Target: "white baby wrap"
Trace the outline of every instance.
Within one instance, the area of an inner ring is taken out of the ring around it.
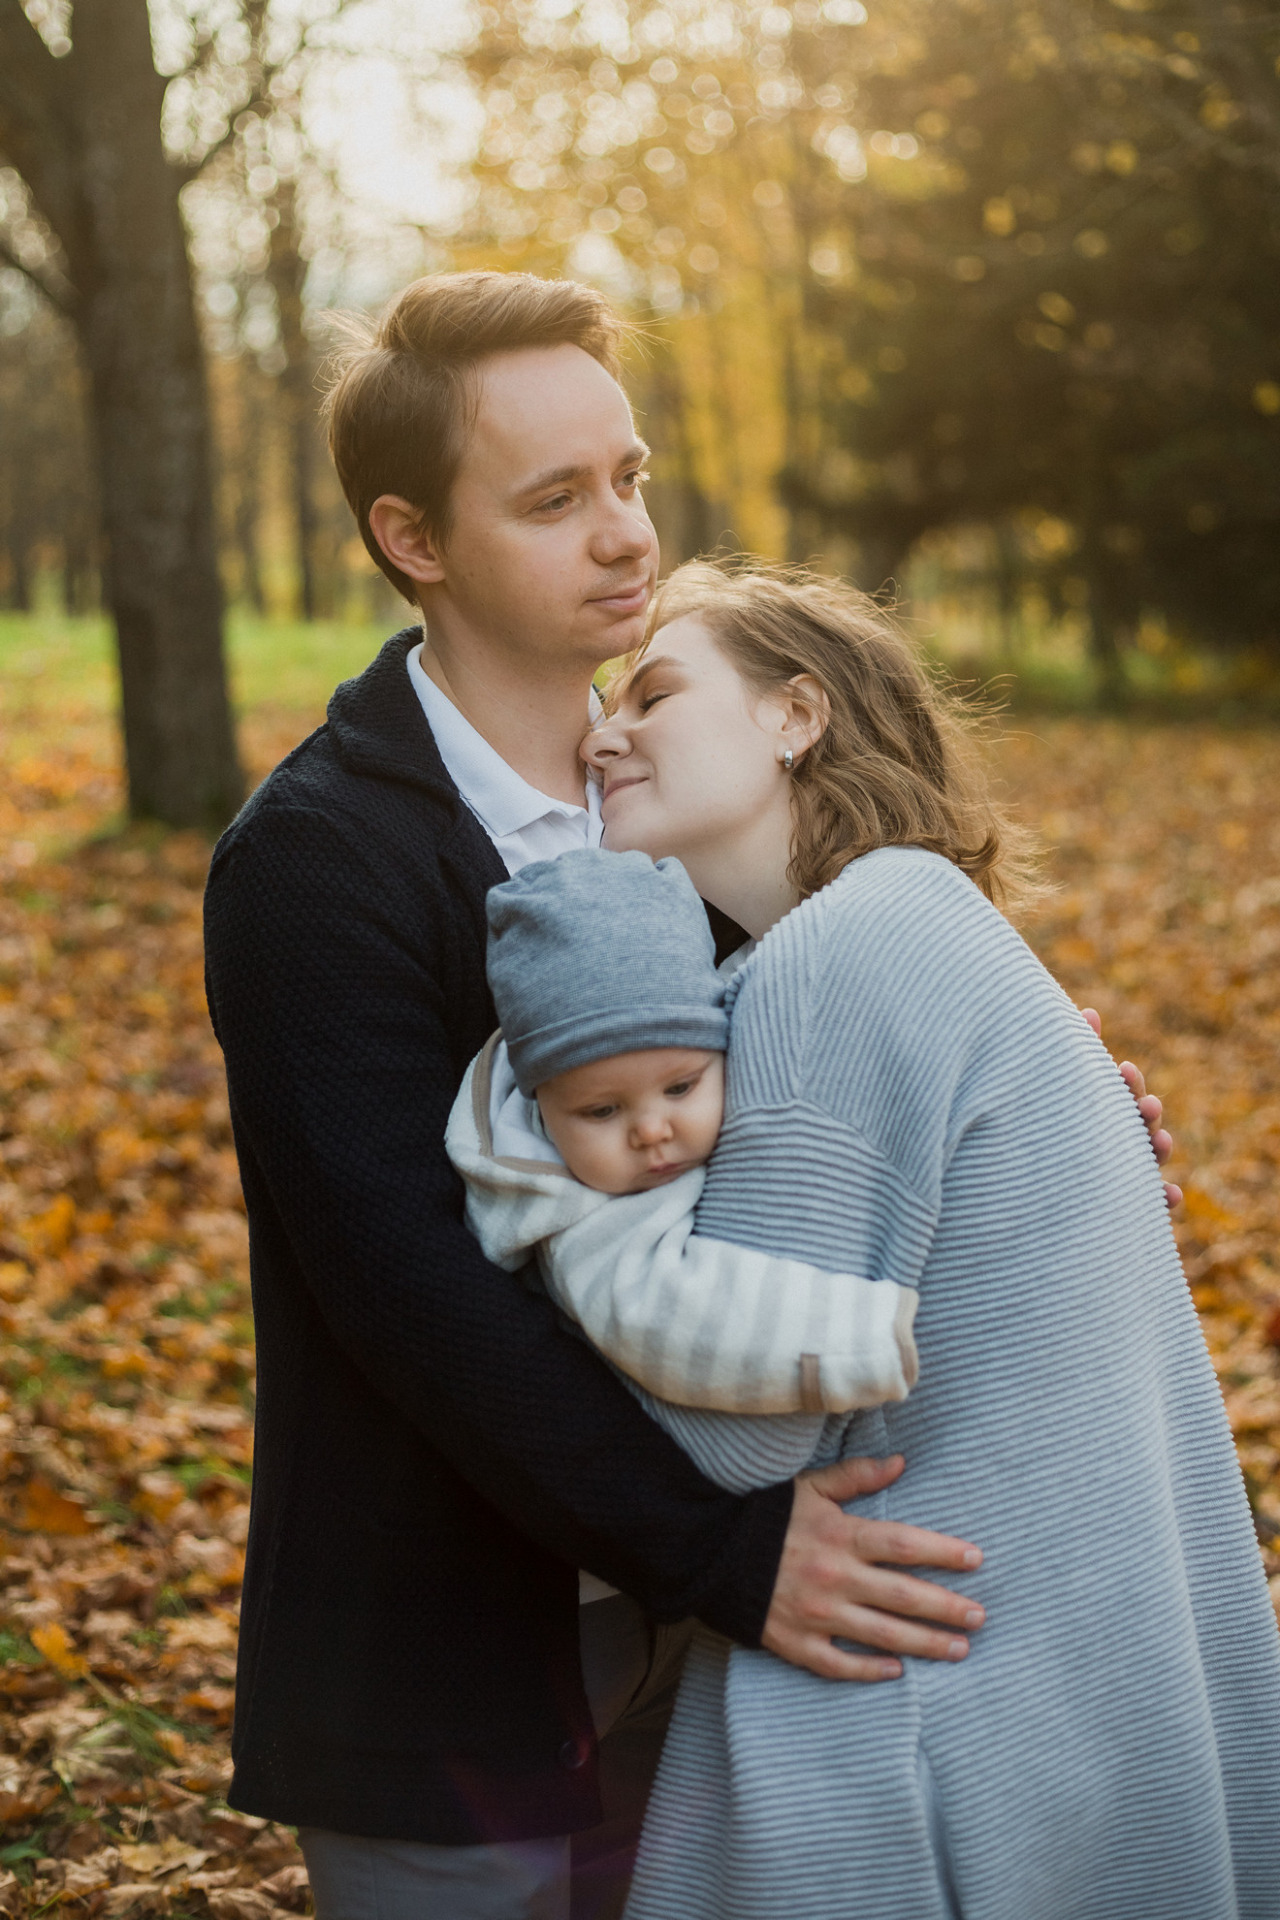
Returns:
[[[539,1126],[536,1104],[517,1089],[500,1034],[495,1034],[469,1068],[447,1124],[446,1148],[467,1186],[466,1219],[491,1262],[515,1272],[535,1253],[549,1294],[620,1371],[660,1398],[687,1407],[742,1414],[841,1413],[905,1399],[918,1375],[912,1326],[918,1295],[890,1280],[838,1273],[693,1233],[694,1212],[706,1177],[700,1168],[649,1192],[613,1197],[588,1189],[570,1175]]]

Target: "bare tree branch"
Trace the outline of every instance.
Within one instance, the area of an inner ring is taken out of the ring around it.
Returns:
[[[245,10],[252,16],[251,29],[256,46],[260,78],[246,98],[229,113],[226,127],[197,160],[174,163],[185,184],[197,178],[236,140],[236,121],[245,113],[268,113],[274,105],[272,90],[274,82],[315,45],[315,37],[319,30],[330,26],[359,4],[359,0],[334,0],[327,14],[304,25],[286,55],[268,62],[261,52],[267,10],[259,1]],[[184,78],[198,73],[210,64],[214,41],[207,38],[201,42],[193,59],[175,78]]]
[[[0,0],[0,146],[21,175],[34,201],[69,253],[76,227],[78,197],[75,184],[75,142],[67,106],[70,59],[56,60],[17,0]]]
[[[0,264],[21,274],[61,313],[68,318],[73,317],[77,300],[74,291],[63,275],[47,278],[44,269],[36,267],[20,258],[0,236]]]

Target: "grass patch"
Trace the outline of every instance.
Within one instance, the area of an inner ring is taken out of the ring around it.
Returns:
[[[9,1629],[0,1629],[0,1664],[12,1662],[32,1667],[42,1665],[42,1658],[28,1638]],[[0,1852],[0,1861],[5,1857]]]
[[[239,713],[266,706],[295,710],[315,709],[319,720],[329,694],[340,681],[360,672],[373,657],[390,628],[337,621],[308,623],[271,620],[237,611],[227,617],[227,647],[234,701]],[[25,710],[41,710],[70,701],[72,712],[113,712],[118,702],[118,680],[110,624],[103,615],[68,616],[52,612],[0,615],[0,709],[21,722]]]

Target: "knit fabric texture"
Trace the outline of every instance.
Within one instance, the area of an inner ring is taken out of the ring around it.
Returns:
[[[599,1820],[594,1735],[579,1670],[577,1568],[583,1565],[669,1621],[695,1613],[744,1644],[759,1641],[791,1504],[786,1484],[737,1500],[704,1479],[555,1309],[532,1275],[513,1276],[489,1264],[463,1222],[463,1187],[444,1153],[445,1120],[469,1060],[496,1024],[484,973],[485,892],[507,876],[495,849],[446,774],[404,666],[417,628],[392,638],[365,673],[336,692],[327,720],[261,786],[215,850],[206,900],[208,998],[226,1060],[233,1124],[248,1212],[258,1352],[255,1479],[242,1612],[231,1801],[246,1812],[355,1835],[466,1844],[575,1831]]]
[[[723,1009],[724,985],[715,969],[714,941],[702,903],[680,862],[670,857],[654,863],[645,853],[583,849],[529,866],[489,893],[487,972],[511,1064],[522,1093],[530,1096],[541,1083],[574,1067],[635,1050],[678,1048],[724,1051],[729,1027]]]
[[[963,1664],[908,1660],[897,1682],[834,1684],[704,1632],[695,1641],[652,1801],[627,1920],[1123,1920],[1275,1920],[1280,1911],[1280,1644],[1225,1412],[1176,1253],[1157,1169],[1136,1107],[1102,1045],[1021,939],[956,868],[934,854],[893,848],[864,857],[779,924],[732,980],[727,1121],[699,1203],[698,1230],[728,1241],[918,1285],[919,1380],[908,1400],[835,1423],[808,1422],[808,1445],[829,1452],[905,1455],[904,1477],[859,1509],[973,1539],[986,1553],[980,1571],[943,1578],[982,1601],[989,1615]],[[719,1423],[720,1444],[737,1485],[792,1463],[802,1438],[796,1416]]]
[[[489,1259],[511,1271],[535,1254],[549,1293],[629,1380],[671,1400],[702,1408],[759,1413],[866,1407],[906,1396],[917,1375],[912,1326],[918,1299],[913,1289],[852,1274],[831,1274],[803,1263],[692,1232],[706,1172],[699,1166],[658,1188],[614,1197],[589,1189],[558,1164],[534,1156],[536,1102],[520,1097],[527,1111],[525,1151],[496,1152],[493,1123],[512,1105],[503,1095],[512,1071],[497,1033],[469,1068],[446,1129],[446,1149],[467,1184],[466,1218]]]

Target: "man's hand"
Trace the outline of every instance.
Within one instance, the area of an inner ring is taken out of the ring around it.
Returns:
[[[982,1564],[981,1550],[966,1542],[910,1526],[844,1514],[840,1503],[884,1488],[898,1478],[906,1464],[900,1455],[886,1460],[852,1458],[797,1478],[793,1509],[762,1642],[767,1649],[795,1665],[827,1678],[869,1681],[897,1678],[903,1670],[897,1654],[956,1661],[968,1654],[968,1640],[954,1630],[981,1627],[986,1613],[977,1603],[922,1580],[889,1571],[884,1566],[928,1566],[970,1571]],[[885,1650],[888,1657],[847,1652],[833,1645],[834,1636]],[[916,1622],[941,1622],[944,1631]]]
[[[1169,1132],[1160,1125],[1163,1109],[1159,1098],[1147,1093],[1143,1073],[1134,1063],[1126,1061],[1119,1064],[1119,1071],[1134,1098],[1148,1131],[1157,1163],[1163,1166],[1172,1153],[1173,1139]],[[1183,1196],[1181,1188],[1166,1181],[1163,1188],[1170,1212],[1182,1203]],[[1094,1008],[1084,1008],[1082,1014],[1097,1036],[1101,1039],[1101,1017]]]

